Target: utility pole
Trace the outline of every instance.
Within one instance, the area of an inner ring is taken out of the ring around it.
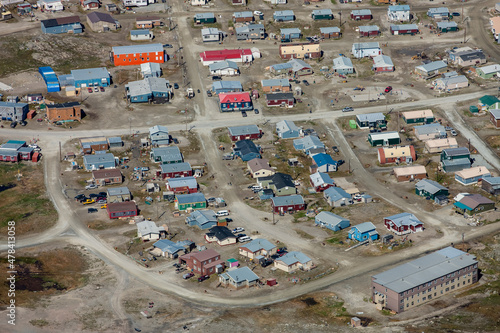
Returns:
[[[62,152],[61,143],[59,140],[59,156],[61,162],[62,160]]]
[[[341,11],[339,12],[338,12],[340,20],[340,24],[339,24],[341,29],[342,25],[342,11]]]
[[[350,158],[348,161],[348,173],[350,174],[351,173],[350,162]]]

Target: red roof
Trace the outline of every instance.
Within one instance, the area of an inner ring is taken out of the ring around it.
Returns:
[[[252,53],[250,49],[233,49],[231,50],[225,49],[223,50],[205,51],[199,54],[203,62],[204,61],[220,61],[230,59],[239,59],[244,55],[251,55]]]
[[[244,102],[249,102],[251,101],[250,96],[248,92],[232,92],[228,93],[220,93],[219,96],[220,103],[225,103]]]

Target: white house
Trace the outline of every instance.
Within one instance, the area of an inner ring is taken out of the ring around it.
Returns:
[[[206,5],[208,1],[206,0],[191,0],[191,5],[194,6],[201,6]]]
[[[154,0],[123,0],[123,3],[124,7],[129,7],[138,6],[136,7],[146,6],[150,3],[154,3]]]
[[[219,61],[211,64],[208,66],[211,75],[228,76],[232,76],[239,75],[239,68],[237,64],[235,62],[227,60],[222,60],[224,61]]]
[[[166,232],[164,226],[158,227],[155,222],[146,220],[145,221],[139,222],[136,224],[138,237],[145,241],[153,240],[157,240],[160,238],[160,234]]]
[[[463,75],[459,75],[457,76],[441,78],[435,80],[435,89],[446,91],[456,90],[459,89],[468,87],[469,83],[467,78]]]
[[[130,36],[131,40],[135,41],[140,40],[152,40],[154,36],[152,31],[148,29],[139,29],[137,30],[131,30],[130,32]]]
[[[201,33],[203,42],[216,42],[220,41],[221,33],[221,32],[219,29],[215,28],[203,28],[202,30],[201,28]]]
[[[393,5],[388,7],[388,19],[389,21],[398,22],[409,22],[410,20],[410,6],[408,5]]]
[[[352,49],[352,53],[355,58],[374,57],[383,53],[380,47],[378,42],[367,42],[365,43],[353,43]]]
[[[63,11],[64,9],[64,7],[60,0],[41,0],[37,2],[38,6],[46,11],[53,11],[51,12],[59,11]]]

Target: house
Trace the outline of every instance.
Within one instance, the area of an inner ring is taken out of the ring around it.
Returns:
[[[0,161],[9,162],[18,162],[21,160],[32,160],[34,148],[28,147],[25,141],[10,140],[6,143],[0,145]]]
[[[132,41],[148,40],[152,40],[154,37],[154,35],[152,31],[148,29],[139,29],[137,30],[131,30],[130,33],[130,37]]]
[[[106,208],[108,215],[110,219],[121,218],[126,218],[136,216],[138,215],[138,212],[136,204],[134,201],[123,201],[125,202],[120,202],[108,203]]]
[[[481,188],[491,194],[496,195],[500,194],[500,177],[484,177],[482,180],[481,184]]]
[[[226,60],[215,62],[208,66],[211,75],[224,76],[232,76],[239,75],[239,70],[238,66],[235,62]]]
[[[121,187],[118,187],[108,188],[107,193],[107,199],[108,203],[119,202],[130,201],[132,198],[130,190],[125,186]]]
[[[412,164],[416,159],[416,154],[413,144],[408,146],[400,146],[386,147],[378,148],[378,160],[380,164],[387,164],[394,163],[398,164],[403,163]]]
[[[291,92],[284,93],[280,92],[281,93],[276,93],[266,94],[265,96],[266,100],[266,104],[268,107],[277,106],[289,108],[293,107],[295,102],[294,94]]]
[[[312,11],[311,16],[313,20],[333,20],[334,17],[331,9],[317,9]]]
[[[83,9],[85,10],[89,10],[98,9],[100,6],[100,2],[97,0],[80,0],[80,4]]]
[[[385,115],[382,113],[368,113],[370,114],[365,114],[357,115],[356,118],[356,123],[360,129],[379,128],[384,129],[387,125],[387,121]]]
[[[235,289],[248,288],[257,285],[259,278],[252,270],[245,266],[246,267],[241,267],[234,270],[228,271],[220,275],[219,276],[219,282],[225,286],[229,286]]]
[[[354,68],[351,59],[350,59],[346,57],[342,56],[334,59],[333,60],[333,65],[332,70],[335,72],[339,74],[346,75],[355,73],[354,72]]]
[[[249,160],[247,163],[247,168],[254,179],[255,178],[270,177],[276,173],[275,169],[274,169],[269,165],[269,161],[267,159],[256,158]]]
[[[412,36],[417,34],[420,33],[418,26],[415,24],[404,24],[400,25],[390,25],[390,31],[392,35],[412,35]]]
[[[144,63],[140,65],[140,71],[143,78],[148,78],[152,77],[157,78],[161,77],[162,73],[161,69],[160,64],[156,63]]]
[[[110,153],[104,153],[106,154],[87,155],[83,156],[83,163],[86,170],[89,171],[101,169],[110,169],[116,167],[116,163],[114,155]]]
[[[298,28],[281,28],[280,31],[281,38],[283,42],[290,41],[293,39],[297,39],[301,38],[302,34],[300,29]]]
[[[496,42],[498,43],[499,39],[500,29],[500,17],[498,16],[490,18],[491,31]]]
[[[183,242],[174,242],[170,240],[166,239],[162,239],[160,240],[159,240],[153,244],[154,250],[151,252],[155,251],[154,252],[158,251],[159,255],[165,257],[175,259],[179,256],[179,253],[184,254],[182,253],[186,253],[186,249],[184,245],[183,247]]]
[[[425,141],[425,151],[429,152],[430,153],[440,153],[445,149],[454,148],[458,148],[458,144],[456,139],[454,138],[442,138],[444,139],[439,139],[429,140]]]
[[[419,165],[411,165],[413,166],[398,167],[394,168],[393,171],[396,178],[398,182],[418,180],[427,178],[427,174],[425,166]]]
[[[389,56],[383,55],[379,55],[374,57],[373,56],[373,61],[372,70],[376,72],[376,73],[385,72],[393,72],[395,69],[394,65],[391,58]]]
[[[329,205],[333,207],[339,207],[343,206],[352,205],[353,203],[352,196],[346,192],[346,191],[339,187],[330,187],[323,192],[324,197]]]
[[[291,63],[290,65],[290,62],[285,63],[275,64],[268,67],[271,73],[275,75],[290,75],[293,73],[292,68],[293,67]],[[291,59],[294,60],[296,59]]]
[[[143,63],[151,62],[160,63],[164,63],[166,59],[166,54],[163,48],[163,44],[137,44],[139,45],[119,46],[112,47],[112,53],[111,51],[110,56],[112,63],[116,66],[120,66],[139,65]]]
[[[244,11],[242,12],[234,12],[232,18],[233,22],[237,23],[238,22],[250,22],[254,21],[254,16],[252,12],[253,11]]]
[[[81,121],[81,106],[79,102],[66,102],[68,103],[54,104],[46,104],[47,115],[47,119],[51,122]]]
[[[430,301],[454,291],[454,289],[467,288],[478,281],[478,274],[477,261],[475,256],[452,247],[448,247],[375,275],[371,279],[371,297],[378,309],[385,309],[399,313],[406,311],[413,311],[416,306]],[[428,292],[427,287],[432,290]]]
[[[267,177],[261,177],[257,178],[257,182],[261,187],[266,188],[273,189],[277,197],[278,196],[284,196],[295,195],[296,193],[295,183],[290,175],[277,172],[279,173],[274,174]]]
[[[336,27],[320,27],[320,34],[321,38],[326,39],[336,38],[340,38],[341,36],[341,32],[340,28]]]
[[[405,212],[387,217],[384,217],[384,224],[388,230],[393,232],[397,235],[403,235],[411,233],[419,232],[423,231],[423,223],[413,214]]]
[[[298,77],[306,75],[310,75],[314,73],[312,67],[304,61],[300,59],[294,59],[296,58],[292,59],[288,62],[292,67],[291,70],[294,78],[298,78]]]
[[[288,79],[264,79],[266,80],[261,80],[261,84],[264,92],[266,93],[273,92],[289,92],[291,91],[291,87],[290,83]]]
[[[246,5],[246,0],[231,0],[232,5]]]
[[[108,4],[105,5],[107,11],[112,12],[117,11],[117,7],[116,4],[112,3]]]
[[[124,8],[125,7],[135,7],[133,6],[139,7],[146,6],[151,2],[152,4],[153,0],[122,0]]]
[[[203,209],[207,207],[207,203],[204,194],[197,192],[199,193],[183,194],[179,194],[175,196],[174,205],[175,203],[175,209],[182,211],[194,209]]]
[[[241,125],[243,126],[238,126],[228,127],[229,136],[230,136],[232,142],[243,140],[253,140],[258,139],[262,136],[262,132],[258,127],[257,125]]]
[[[434,122],[435,120],[432,110],[428,109],[426,110],[410,111],[404,112],[401,114],[403,121],[407,124],[412,124],[421,123],[428,124]]]
[[[385,132],[381,133],[377,132],[371,133],[368,134],[368,140],[372,147],[381,146],[390,146],[397,145],[401,143],[401,140],[398,132],[394,131],[389,131],[391,132]]]
[[[93,12],[87,15],[87,22],[89,26],[92,30],[97,32],[108,31],[116,31],[120,26],[119,22],[114,19],[110,14],[106,13],[97,12]],[[96,1],[98,0],[93,0]]]
[[[248,111],[253,109],[252,101],[248,92],[230,92],[228,93],[221,93],[218,95],[221,112],[240,111]]]
[[[363,241],[369,240],[373,241],[378,239],[379,235],[374,224],[371,222],[365,222],[352,227],[348,234],[348,238],[352,240]]]
[[[425,197],[429,197],[430,199],[434,199],[439,196],[449,196],[449,191],[447,188],[432,180],[427,179],[423,179],[415,184],[415,193],[420,196]]]
[[[410,21],[410,6],[408,5],[392,5],[388,7],[388,21],[406,22]]]
[[[30,3],[23,3],[25,2],[17,4],[17,13],[20,15],[27,15],[31,13],[32,12],[32,8]]]
[[[373,18],[372,15],[371,10],[367,9],[363,9],[359,10],[352,10],[350,15],[351,19],[356,20],[370,20]]]
[[[118,136],[119,137],[110,137],[107,139],[110,148],[120,148],[123,146],[123,142],[122,138]]]
[[[162,226],[158,227],[155,222],[146,220],[141,222],[136,223],[137,231],[137,237],[142,238],[143,241],[157,240],[159,239],[161,234],[166,234],[165,228]]]
[[[342,217],[333,213],[326,211],[321,211],[315,218],[315,225],[317,226],[324,227],[333,231],[339,231],[344,229],[350,226],[350,220]]]
[[[358,26],[359,34],[362,37],[368,37],[379,36],[380,34],[380,28],[376,25],[369,25],[367,26]]]
[[[110,185],[117,184],[121,184],[123,180],[123,177],[119,169],[105,169],[101,170],[93,170],[92,173],[92,179],[94,184],[100,186]]]
[[[240,157],[242,161],[247,162],[255,158],[261,158],[261,154],[260,147],[257,147],[253,141],[249,140],[242,140],[235,142],[233,145],[233,149],[234,155]]]
[[[44,11],[51,12],[63,11],[64,10],[64,6],[62,5],[61,0],[41,0],[37,2],[37,4],[41,10],[43,9]]]
[[[77,88],[94,87],[99,86],[104,87],[108,87],[111,82],[111,77],[108,71],[104,66],[100,68],[89,68],[85,69],[71,70],[71,75],[74,81],[74,86]]]
[[[276,124],[276,132],[279,138],[283,139],[296,138],[300,137],[302,134],[302,129],[296,126],[293,121],[286,120],[282,120]]]
[[[39,67],[38,72],[39,72],[47,87],[47,91],[50,92],[56,92],[61,90],[59,80],[57,76],[51,67],[46,66],[44,67]]]
[[[281,11],[275,11],[273,14],[273,18],[275,21],[276,22],[282,22],[293,21],[295,20],[295,16],[293,11],[291,10],[285,10]]]
[[[308,155],[309,155],[309,151],[312,149],[321,148],[325,149],[325,146],[316,135],[310,135],[302,138],[297,139],[293,140],[293,145],[294,149],[302,151]]]
[[[166,186],[166,190],[174,192],[175,194],[179,194],[194,193],[198,192],[198,185],[195,177],[190,176],[186,176],[188,177],[172,178],[167,179]]]
[[[192,0],[190,1],[192,6],[202,6],[207,5],[208,1],[209,0]]]
[[[221,94],[222,93],[237,92],[241,92],[244,90],[240,81],[227,81],[223,80],[225,81],[217,81],[213,82],[212,87],[212,91],[217,95]]]
[[[307,256],[301,252],[297,251],[292,251],[276,259],[274,263],[274,267],[282,270],[289,273],[293,273],[298,269],[305,271],[308,271],[313,268],[313,264],[312,259]]]
[[[445,21],[441,22],[437,22],[436,27],[438,32],[442,33],[451,32],[455,32],[459,30],[458,28],[458,24],[456,22],[452,21],[448,22],[449,21]]]
[[[207,23],[208,24],[215,23],[216,21],[215,14],[213,13],[196,13],[193,19],[196,24],[203,24]]]
[[[264,39],[265,37],[265,32],[264,25],[262,24],[248,24],[250,25],[245,25],[241,27],[236,27],[235,31],[236,33],[237,40],[249,40]]]
[[[105,151],[109,149],[109,144],[105,136],[101,137],[80,138],[80,145],[83,153],[86,154],[90,154],[94,153],[98,151]]]
[[[482,180],[483,178],[488,177],[492,177],[489,171],[486,167],[482,166],[472,167],[468,169],[464,169],[456,172],[455,175],[455,180],[463,185],[470,185],[475,184]]]
[[[300,195],[289,195],[287,196],[277,196],[271,198],[273,210],[274,213],[284,214],[285,213],[292,213],[298,211],[305,210],[305,203],[303,197]]]
[[[144,103],[163,104],[169,102],[171,98],[173,93],[169,81],[163,78],[155,77],[147,77],[142,80],[136,81],[132,81],[125,85],[126,95],[127,93],[127,99],[132,103]]]
[[[482,50],[478,49],[473,49],[469,47],[463,47],[458,49],[447,51],[451,61],[455,64],[462,67],[471,66],[475,66],[486,63],[487,61],[486,55],[484,54]]]
[[[193,252],[182,255],[179,258],[179,263],[187,265],[187,269],[196,274],[201,275],[211,275],[215,273],[222,272],[225,266],[224,260],[221,260],[221,255],[216,251],[212,249],[208,249],[198,252]]]
[[[496,130],[500,128],[500,109],[490,109],[489,111],[490,119],[491,123],[495,126]]]
[[[185,220],[189,226],[196,226],[202,230],[209,229],[217,225],[217,216],[213,210],[198,210],[192,212]]]
[[[338,162],[334,160],[333,159],[329,154],[324,153],[320,153],[312,156],[313,163],[310,168],[311,173],[312,172],[322,172],[324,173],[333,172],[337,171],[338,167]]]
[[[382,54],[382,50],[380,49],[379,44],[378,42],[369,42],[367,43],[353,43],[352,49],[352,53],[355,58],[373,57]]]
[[[322,53],[321,48],[319,43],[290,43],[286,44],[280,44],[279,49],[280,57],[283,59],[316,59],[321,57]]]
[[[159,162],[161,164],[166,164],[179,163],[183,162],[183,158],[181,152],[177,146],[170,147],[166,147],[152,148],[150,155],[151,159],[155,162]]]
[[[149,128],[149,137],[152,147],[156,147],[164,145],[168,145],[170,142],[170,136],[168,130],[165,126],[160,125],[156,125],[154,126]]]
[[[415,136],[417,139],[422,141],[440,138],[444,138],[448,137],[446,132],[445,127],[438,123],[432,123],[430,124],[420,125],[416,126],[413,128]]]
[[[444,172],[455,172],[470,168],[471,164],[470,152],[469,152],[468,148],[464,147],[458,147],[456,148],[443,149],[441,153],[440,159],[442,168]]]
[[[269,257],[277,253],[277,247],[272,243],[265,239],[257,238],[246,244],[239,247],[239,254],[242,256],[247,257],[251,259],[254,259],[259,256]]]
[[[29,110],[29,105],[26,103],[18,103],[4,102],[0,101],[0,116],[1,120],[16,121],[24,121],[27,117]]]
[[[163,24],[160,17],[152,16],[147,16],[143,17],[137,17],[135,26],[139,29],[153,29],[151,28],[162,26]]]
[[[478,194],[471,194],[466,196],[465,196],[459,201],[454,203],[455,210],[460,213],[466,215],[464,214],[473,215],[479,213],[484,212],[495,209],[495,202],[485,197]]]
[[[310,182],[312,186],[316,192],[322,192],[327,189],[335,186],[335,183],[327,173],[317,172],[310,175]]]
[[[428,17],[437,21],[444,20],[448,20],[450,16],[450,13],[448,8],[444,7],[441,7],[437,8],[429,8],[427,12],[427,15]]]
[[[491,108],[494,109],[498,109],[499,107],[497,103],[499,103],[500,101],[497,97],[490,95],[486,95],[480,98],[479,98],[477,106],[478,106],[479,111],[487,111]]]
[[[63,17],[47,19],[41,21],[41,27],[42,33],[47,34],[55,34],[70,33],[77,34],[83,32],[83,28],[80,22],[80,18],[77,16],[70,16],[68,17]]]
[[[415,67],[415,70],[416,74],[420,77],[424,79],[428,79],[441,74],[447,72],[448,70],[447,64],[443,61],[439,60]]]
[[[498,73],[500,73],[500,65],[498,64],[494,64],[490,65],[477,68],[476,69],[476,74],[480,77],[484,79],[490,79],[496,77],[498,77]]]
[[[201,31],[202,41],[205,42],[218,42],[220,41],[223,34],[224,33],[217,28],[202,28]]]
[[[457,76],[441,78],[435,80],[434,84],[435,90],[450,91],[468,87],[469,83],[467,77],[464,75],[457,75]]]
[[[215,226],[211,228],[210,228],[208,233],[205,234],[205,239],[208,243],[217,242],[218,245],[223,246],[235,244],[237,240],[237,238],[227,227],[223,226]]]
[[[183,177],[192,176],[193,174],[192,169],[190,163],[186,162],[179,162],[181,163],[161,164],[160,166],[161,170],[160,172],[162,179],[170,178]]]
[[[42,102],[44,99],[42,94],[40,93],[35,93],[31,94],[27,94],[26,96],[26,99],[28,103],[33,103]]]

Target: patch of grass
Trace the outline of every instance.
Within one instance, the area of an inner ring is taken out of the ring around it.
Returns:
[[[310,240],[315,238],[315,237],[307,233],[302,230],[298,229],[293,229],[297,234],[303,238],[308,239]]]
[[[49,324],[46,320],[42,319],[34,319],[29,322],[32,326],[41,327],[48,326]]]
[[[221,134],[223,135],[218,135],[217,137],[218,141],[222,143],[231,144],[231,140],[228,134]]]

